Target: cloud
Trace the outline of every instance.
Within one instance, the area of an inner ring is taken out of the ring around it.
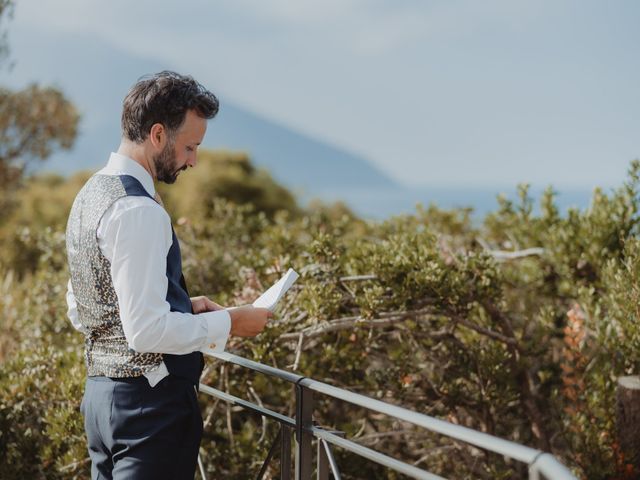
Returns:
[[[236,41],[262,33],[267,37],[285,37],[302,48],[320,43],[338,44],[351,53],[367,55],[387,54],[415,43],[472,36],[479,30],[488,29],[519,28],[523,23],[532,20],[545,2],[529,2],[521,0],[454,0],[427,2],[419,1],[326,0],[322,2],[295,0],[228,0],[213,2],[202,0],[189,0],[159,4],[156,0],[89,2],[82,0],[23,0],[17,5],[16,20],[25,24],[51,30],[93,33],[118,44],[128,43],[129,48],[149,54],[147,45],[152,41],[159,49],[174,50],[173,45],[186,50],[199,38],[205,37],[213,41],[231,38]]]

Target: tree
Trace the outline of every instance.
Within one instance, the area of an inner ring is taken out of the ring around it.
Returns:
[[[31,162],[46,160],[56,148],[70,149],[76,137],[79,115],[76,109],[60,90],[52,87],[43,87],[33,84],[17,92],[0,86],[0,183],[3,187],[0,191],[0,221],[4,220],[15,203],[15,194],[24,175],[26,166]],[[4,19],[11,16],[13,9],[13,0],[0,0],[0,29]],[[9,53],[5,30],[0,35],[0,67],[5,66]]]

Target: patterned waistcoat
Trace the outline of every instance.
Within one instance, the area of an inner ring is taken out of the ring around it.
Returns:
[[[79,321],[86,330],[85,353],[88,376],[106,376],[116,378],[137,377],[157,368],[163,360],[171,374],[187,378],[197,385],[203,366],[202,353],[196,352],[184,355],[176,355],[156,353],[139,353],[129,347],[123,331],[117,298],[110,271],[110,262],[102,253],[98,245],[97,232],[99,222],[105,212],[116,200],[125,196],[145,196],[152,198],[135,178],[127,175],[115,176],[95,174],[85,185],[77,195],[70,213],[66,234],[67,250],[72,287],[76,299]],[[192,306],[183,276],[179,243],[172,229],[173,242],[167,255],[168,301],[172,311],[192,313]]]

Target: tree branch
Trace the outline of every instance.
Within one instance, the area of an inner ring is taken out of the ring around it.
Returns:
[[[348,281],[357,281],[374,280],[378,279],[378,276],[374,274],[369,274],[367,275],[361,275],[349,276],[341,277],[340,276],[339,281],[343,282]]]
[[[508,337],[492,330],[482,327],[462,318],[457,318],[456,321],[457,323],[477,332],[483,335],[499,341],[508,345],[517,346],[517,340],[514,338]]]
[[[490,250],[488,253],[492,256],[499,261],[504,261],[508,260],[517,259],[529,256],[538,256],[543,255],[545,250],[539,247],[534,247],[516,251]]]
[[[482,246],[487,253],[499,261],[503,261],[521,258],[529,256],[540,255],[544,254],[544,248],[536,247],[512,251],[499,250],[493,249],[482,237],[476,237],[476,241]]]
[[[314,325],[297,332],[293,332],[282,334],[277,340],[284,341],[298,340],[302,334],[305,340],[314,338],[323,335],[327,333],[351,329],[358,325],[371,328],[382,328],[399,323],[411,317],[432,314],[433,310],[432,308],[418,310],[390,312],[380,313],[378,318],[368,319],[358,316],[345,317],[334,319],[318,325]],[[448,330],[445,332],[438,332],[443,336],[451,334]]]

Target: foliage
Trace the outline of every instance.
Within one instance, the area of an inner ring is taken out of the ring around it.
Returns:
[[[74,197],[81,187],[90,176],[90,172],[79,172],[68,179],[54,174],[46,174],[27,178],[22,189],[15,193],[16,205],[0,229],[0,247],[4,253],[0,260],[0,266],[11,271],[20,278],[36,271],[44,258],[48,258],[53,234],[61,235],[64,231],[69,211]],[[64,254],[64,243],[57,245]]]
[[[0,186],[0,225],[17,203],[15,196],[20,187],[22,177],[29,162],[35,160],[46,160],[56,148],[67,149],[71,148],[76,137],[79,114],[71,102],[57,88],[40,86],[35,83],[21,90],[15,91],[0,86]],[[9,48],[4,27],[0,32],[0,69],[9,57]],[[0,0],[0,25],[12,14],[14,3],[10,0]]]
[[[543,196],[538,214],[525,186],[519,188],[519,201],[499,200],[498,209],[475,226],[466,210],[443,211],[434,206],[378,223],[361,221],[345,208],[319,205],[304,211],[285,195],[284,210],[271,210],[259,201],[270,195],[257,194],[256,204],[216,196],[196,208],[177,207],[176,231],[182,242],[185,272],[192,294],[206,294],[227,305],[247,303],[291,265],[303,274],[267,331],[255,340],[230,340],[231,351],[476,429],[555,453],[584,478],[633,478],[615,441],[614,393],[617,376],[639,373],[640,333],[638,323],[640,248],[638,238],[638,162],[632,163],[627,184],[608,194],[596,190],[590,208],[559,214],[551,189]],[[11,360],[0,369],[2,387],[0,455],[35,477],[64,478],[88,474],[78,405],[83,377],[80,337],[65,319],[66,266],[64,257],[63,214],[86,175],[67,180],[51,177],[31,179],[11,225],[21,225],[21,246],[3,260],[1,350],[3,357]],[[504,460],[325,399],[318,399],[317,422],[345,431],[353,439],[448,477],[517,478],[524,470]],[[211,475],[246,479],[258,468],[275,433],[275,425],[202,397],[207,427],[201,451]],[[290,387],[210,361],[204,378],[207,383],[291,415]],[[371,464],[340,452],[345,478],[395,478]],[[187,175],[181,181],[179,195],[165,194],[165,201],[180,201],[183,194],[207,187],[201,176]],[[529,255],[508,259],[503,253],[541,247]],[[204,157],[199,166],[219,172],[224,168]],[[20,276],[13,273],[24,253],[30,260]],[[48,211],[47,194],[54,195],[59,208]],[[244,168],[249,184],[257,171]],[[283,191],[282,187],[261,183],[262,188]],[[57,368],[45,369],[49,358]]]
[[[83,390],[83,379],[82,355],[77,342],[72,340],[67,349],[42,345],[34,351],[23,351],[21,355],[0,370],[0,448],[2,455],[0,466],[0,478],[79,478],[73,471],[87,466],[82,419],[78,412]],[[64,376],[57,373],[64,372]]]
[[[76,136],[79,116],[75,108],[58,89],[50,87],[41,87],[37,85],[31,85],[21,91],[14,91],[0,87],[0,183],[4,187],[0,196],[0,219],[15,206],[14,192],[19,186],[26,166],[30,160],[43,160],[50,156],[55,148],[70,149]]]
[[[23,90],[15,92],[4,88],[0,89],[0,143],[2,147],[0,151],[0,163],[6,168],[18,159],[25,161],[31,158],[43,160],[49,156],[54,148],[70,149],[76,136],[76,128],[79,116],[75,108],[63,95],[59,90],[49,87],[43,88],[33,84]],[[3,171],[3,180],[9,178]]]
[[[1,290],[0,305],[4,320],[0,326],[0,357],[5,361],[0,368],[0,478],[87,478],[87,473],[78,475],[87,464],[82,421],[78,409],[82,394],[85,371],[83,364],[82,339],[69,328],[64,299],[67,276],[63,232],[45,231],[39,237],[40,248],[39,261],[35,272],[19,280],[9,271],[4,270],[0,283]]]

